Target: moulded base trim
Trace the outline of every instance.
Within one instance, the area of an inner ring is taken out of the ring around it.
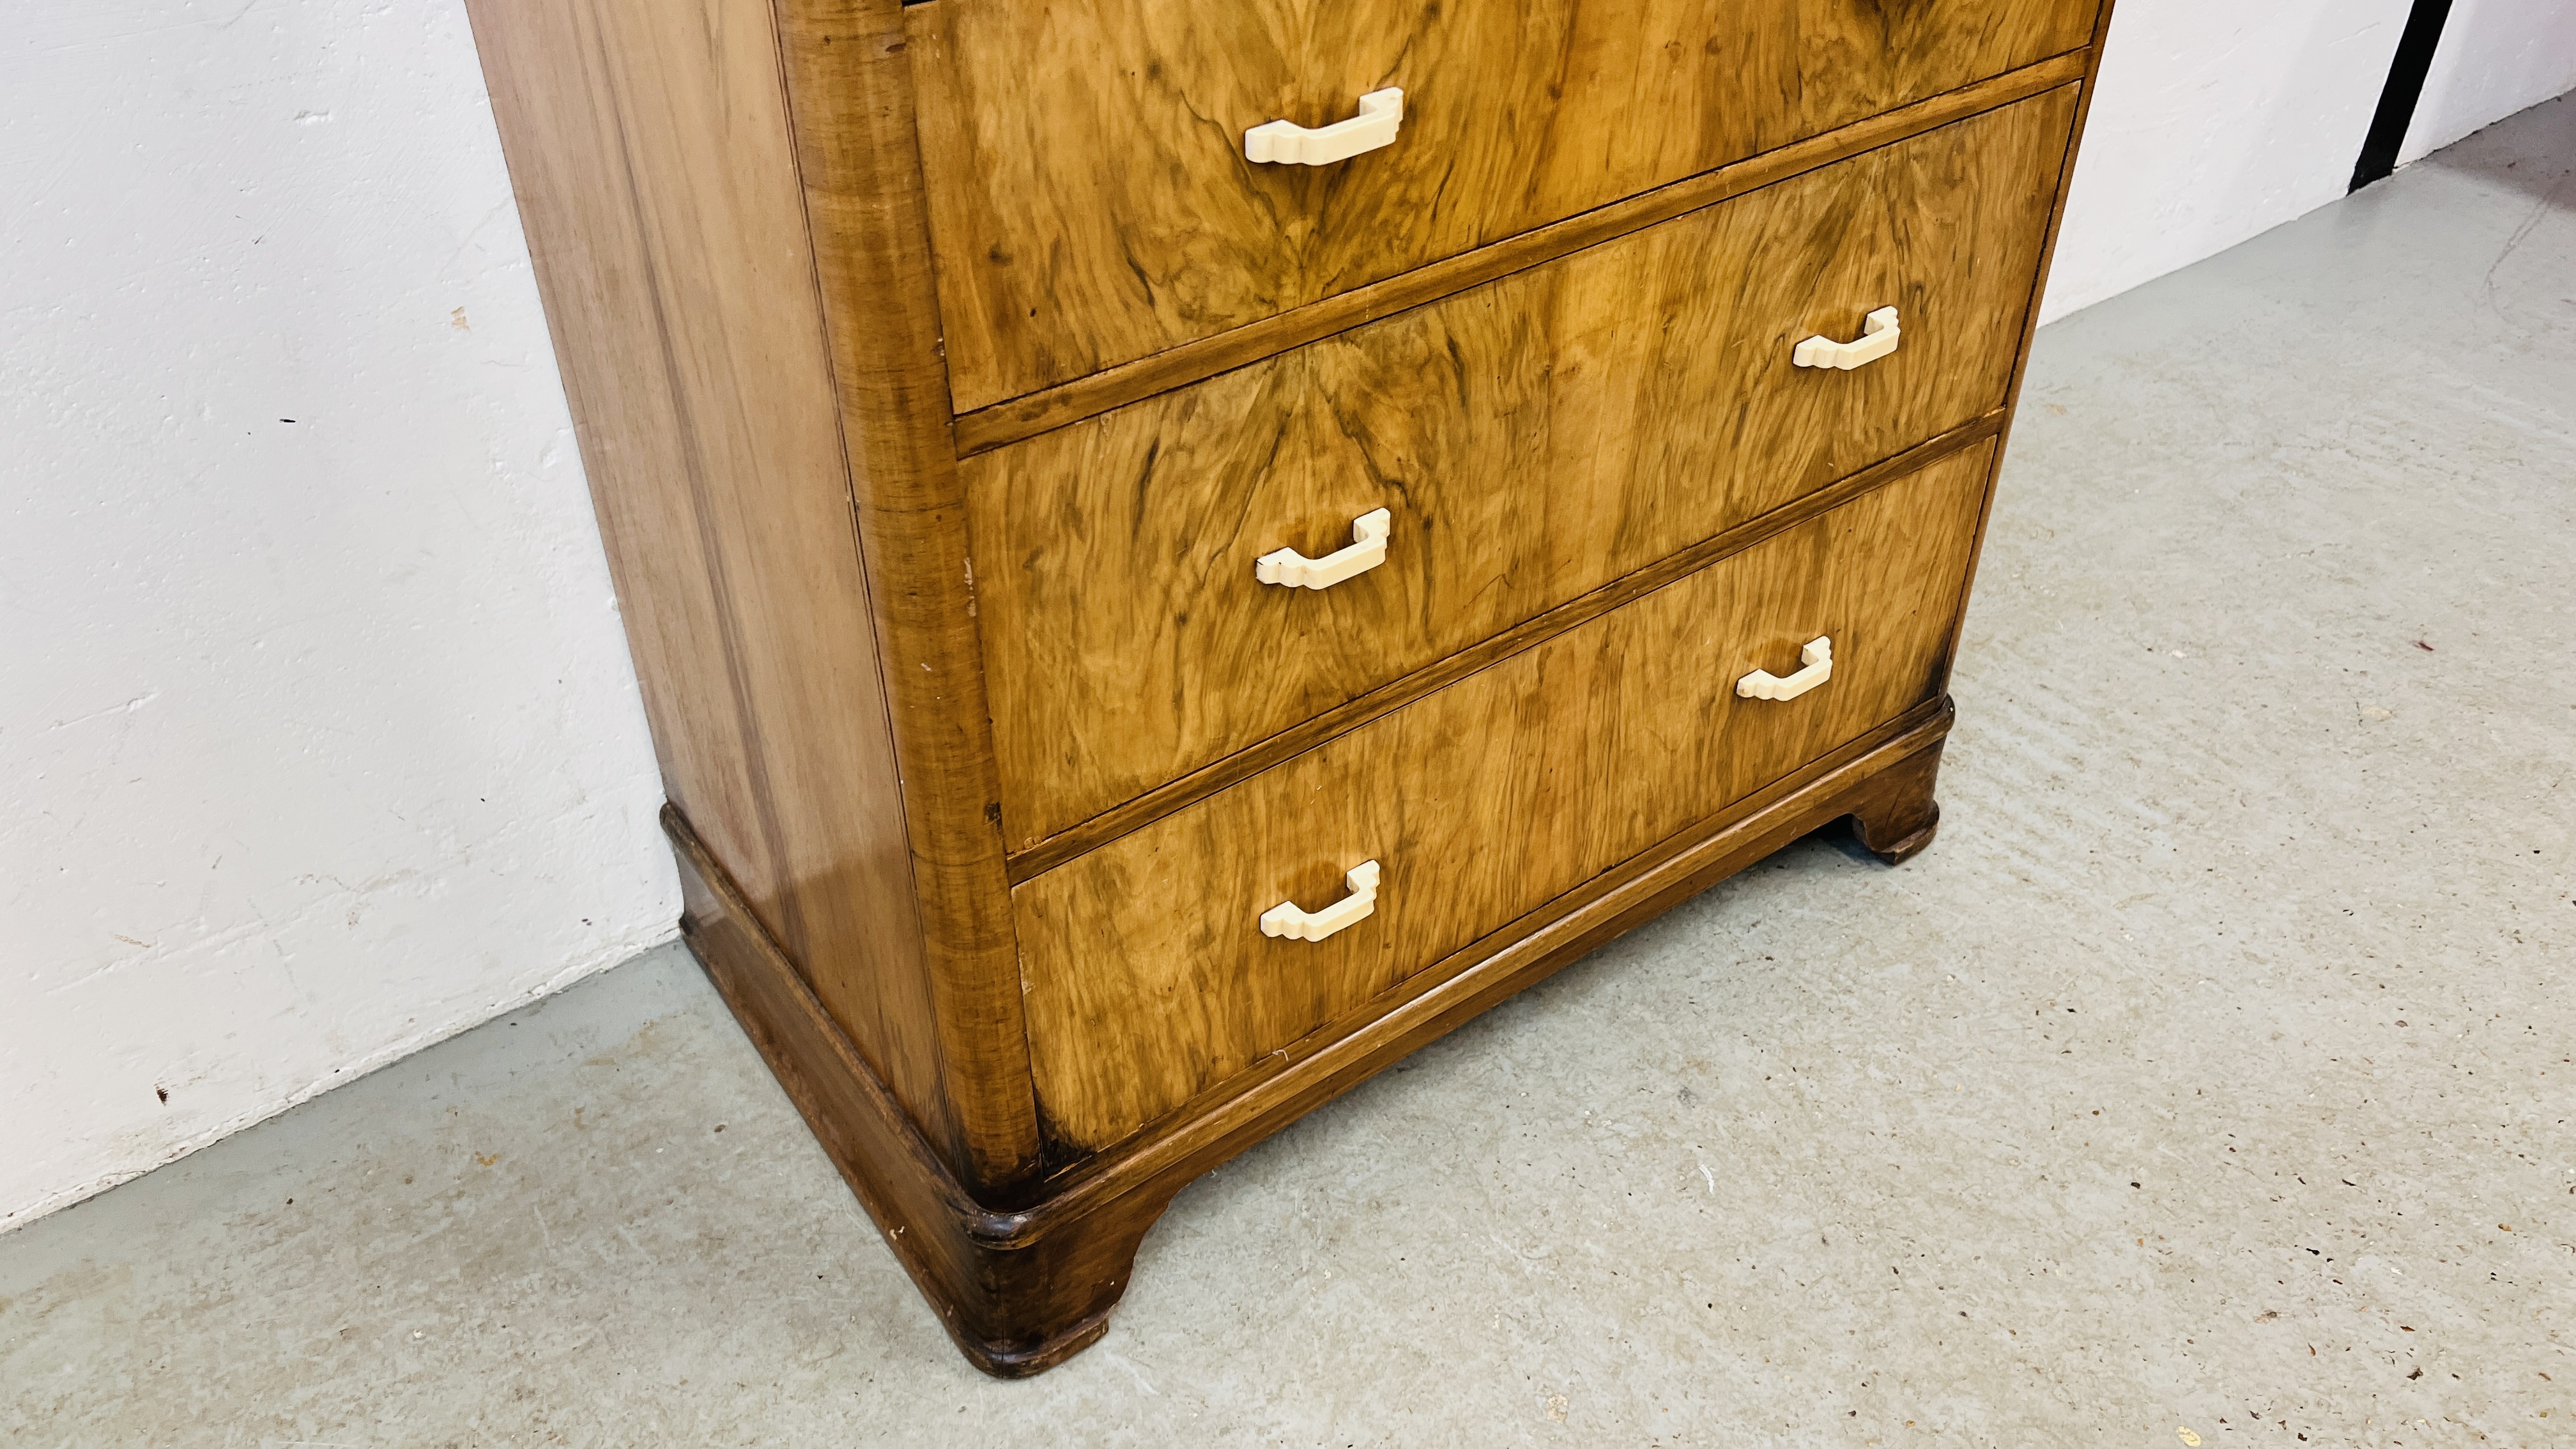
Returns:
[[[1100,1338],[1129,1277],[1137,1245],[1183,1186],[1360,1082],[1601,944],[1832,821],[1849,816],[1863,844],[1900,859],[1930,841],[1937,760],[1954,715],[1946,697],[1926,704],[1480,940],[1047,1184],[1033,1207],[1007,1211],[981,1205],[965,1190],[840,1030],[675,806],[662,815],[677,850],[686,898],[684,938],[958,1346],[978,1368],[1002,1378],[1038,1374]]]

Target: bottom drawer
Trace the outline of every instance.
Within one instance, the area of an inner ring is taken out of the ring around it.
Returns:
[[[1082,1152],[1107,1146],[1442,958],[1924,701],[1940,687],[1946,646],[1970,560],[1991,442],[1959,453],[1610,612],[1037,877],[1014,890],[1030,1046],[1040,1105],[1060,1146]],[[1263,914],[1291,901],[1331,927],[1355,865],[1378,863],[1374,909],[1319,941],[1264,935]],[[1737,681],[1757,669],[1787,679],[1800,673],[1803,645],[1830,638],[1830,676],[1789,700],[1739,697]]]

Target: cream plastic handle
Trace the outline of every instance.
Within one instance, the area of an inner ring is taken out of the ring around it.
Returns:
[[[1256,559],[1256,578],[1263,584],[1323,589],[1380,565],[1386,558],[1391,525],[1391,511],[1380,507],[1353,520],[1354,543],[1320,559],[1308,559],[1293,548],[1283,548]]]
[[[1403,113],[1403,89],[1391,87],[1361,95],[1356,116],[1314,130],[1281,119],[1251,128],[1244,133],[1245,158],[1254,163],[1325,165],[1392,144],[1396,137]]]
[[[1283,902],[1262,913],[1258,922],[1264,936],[1295,940],[1320,941],[1373,914],[1381,875],[1379,863],[1372,859],[1351,868],[1345,875],[1349,895],[1320,911],[1309,913],[1292,902]]]
[[[1832,669],[1831,642],[1829,637],[1820,637],[1803,646],[1801,657],[1802,669],[1784,679],[1758,669],[1738,680],[1736,693],[1741,697],[1783,701],[1793,699],[1824,683],[1830,678]]]
[[[1853,342],[1838,342],[1821,335],[1811,336],[1797,344],[1793,357],[1795,366],[1851,370],[1897,351],[1901,337],[1897,307],[1884,307],[1866,314],[1862,336]]]

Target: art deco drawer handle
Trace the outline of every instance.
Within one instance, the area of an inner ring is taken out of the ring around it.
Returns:
[[[1862,336],[1853,342],[1838,342],[1821,335],[1812,336],[1796,344],[1793,360],[1795,366],[1851,370],[1890,354],[1898,348],[1901,337],[1897,307],[1884,307],[1866,314]]]
[[[1803,646],[1801,657],[1802,669],[1785,679],[1758,669],[1738,680],[1736,693],[1741,697],[1782,701],[1793,699],[1826,682],[1830,678],[1832,669],[1831,642],[1829,637],[1820,637]]]
[[[1309,913],[1292,902],[1283,902],[1262,913],[1258,922],[1264,936],[1295,940],[1320,941],[1373,914],[1381,874],[1379,862],[1370,860],[1353,867],[1345,874],[1349,895],[1320,911]]]
[[[1403,90],[1391,87],[1360,96],[1357,116],[1313,130],[1282,119],[1251,128],[1244,133],[1245,156],[1253,163],[1325,165],[1392,144],[1396,137],[1403,113]]]
[[[1386,559],[1391,523],[1391,511],[1380,507],[1353,520],[1354,543],[1321,559],[1308,559],[1293,548],[1283,548],[1256,559],[1256,578],[1263,584],[1323,589],[1380,565]]]

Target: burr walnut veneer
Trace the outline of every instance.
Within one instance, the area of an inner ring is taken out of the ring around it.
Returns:
[[[469,0],[662,761],[691,944],[858,1196],[969,1358],[995,1374],[1035,1373],[1099,1336],[1144,1232],[1193,1177],[1576,955],[1803,834],[1841,819],[1890,862],[1929,842],[1952,651],[2109,7],[2094,0],[776,0]]]

